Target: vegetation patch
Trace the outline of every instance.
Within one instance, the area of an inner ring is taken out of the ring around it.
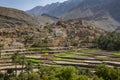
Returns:
[[[98,49],[82,49],[77,52],[86,53],[98,53],[102,51]]]
[[[29,48],[26,50],[33,51],[40,51],[42,49],[40,48],[36,48],[38,47],[34,48]]]
[[[55,52],[56,52],[58,51],[47,49],[41,51],[44,53]]]
[[[112,54],[115,56],[116,56],[120,57],[120,52],[117,52]]]
[[[63,53],[53,54],[58,57],[66,56],[70,56],[76,54],[76,52],[64,52],[66,53]]]
[[[11,55],[7,55],[5,56],[1,56],[1,58],[11,59]]]
[[[50,60],[59,61],[68,61],[73,62],[74,60],[73,59],[69,59],[61,58],[53,58]]]
[[[102,61],[107,61],[111,59],[109,58],[96,58],[97,60]]]
[[[40,63],[40,60],[32,59],[28,59],[25,61],[29,62],[34,63]]]
[[[97,40],[97,44],[100,49],[111,51],[120,51],[120,33],[111,32],[111,33],[106,34],[108,35],[101,35]]]

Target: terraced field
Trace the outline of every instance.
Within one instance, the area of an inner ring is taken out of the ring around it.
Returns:
[[[120,52],[110,52],[94,49],[78,49],[62,48],[58,49],[60,48],[31,48],[27,49],[19,49],[3,50],[1,51],[2,57],[0,59],[0,71],[4,72],[5,71],[9,69],[14,69],[15,67],[13,63],[12,62],[11,56],[16,52],[18,52],[20,54],[25,54],[26,59],[24,60],[32,62],[34,65],[34,66],[35,71],[38,64],[48,66],[55,66],[53,65],[62,66],[77,66],[83,68],[93,68],[93,69],[97,66],[102,65],[100,64],[105,64],[111,67],[120,67]],[[19,70],[22,70],[22,65],[17,65],[17,69]]]

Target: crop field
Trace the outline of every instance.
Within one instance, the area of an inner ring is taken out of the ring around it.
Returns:
[[[112,52],[104,51],[97,49],[86,49],[82,48],[78,49],[72,49],[72,50],[70,49],[64,50],[64,47],[62,50],[56,49],[58,50],[46,48],[29,48],[27,49],[19,49],[7,50],[3,50],[1,51],[1,55],[2,55],[0,59],[0,70],[4,72],[6,70],[15,68],[14,64],[11,57],[12,57],[13,54],[17,52],[19,54],[24,54],[25,56],[25,61],[27,62],[31,62],[34,66],[34,68],[35,70],[38,64],[40,65],[51,66],[77,66],[83,68],[88,68],[93,69],[98,66],[102,64],[105,64],[110,67],[120,67],[120,52]],[[18,64],[17,65],[17,69],[20,70],[22,69],[22,65]]]

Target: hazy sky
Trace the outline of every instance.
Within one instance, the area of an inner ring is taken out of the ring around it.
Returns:
[[[9,7],[18,9],[23,10],[28,10],[36,6],[40,5],[45,6],[43,5],[50,4],[56,2],[62,2],[67,0],[0,0],[0,6]]]

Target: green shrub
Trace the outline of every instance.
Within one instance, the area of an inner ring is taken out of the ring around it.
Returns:
[[[88,80],[88,76],[84,75],[80,75],[76,80]]]
[[[99,48],[104,50],[115,51],[120,51],[120,33],[119,33],[111,32],[113,33],[108,33],[108,34],[103,36],[102,34],[97,40],[97,43]]]
[[[105,80],[102,78],[97,77],[99,76],[94,76],[93,80]]]
[[[42,49],[40,48],[28,48],[29,51],[40,51]]]
[[[70,67],[65,67],[61,69],[57,75],[57,76],[59,79],[60,80],[76,80],[77,76],[77,71],[74,67],[68,66]]]
[[[96,71],[96,75],[99,77],[101,77],[105,80],[120,80],[120,69],[118,68],[114,69],[116,68],[111,68],[104,65],[99,67],[98,67]]]
[[[120,56],[120,52],[115,52],[117,53],[113,53],[113,55],[119,57]]]

